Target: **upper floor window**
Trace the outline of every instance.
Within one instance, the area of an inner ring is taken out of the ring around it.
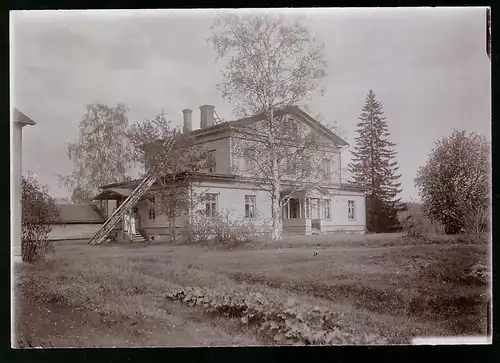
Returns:
[[[151,204],[155,205],[156,203],[155,197],[153,196],[152,196],[148,198],[150,204]]]
[[[255,218],[255,195],[245,195],[245,218]]]
[[[246,151],[243,156],[243,160],[245,169],[246,171],[250,171],[254,169],[255,165],[254,161],[251,155],[250,151]]]
[[[209,151],[208,152],[208,171],[211,173],[216,173],[216,159],[215,150],[211,150]]]
[[[283,134],[293,138],[297,136],[299,132],[297,122],[293,118],[289,116],[285,116],[283,119],[282,124],[283,130]]]
[[[205,216],[211,218],[216,217],[218,209],[218,194],[214,193],[209,193],[205,194]]]
[[[323,178],[328,179],[332,178],[331,177],[331,163],[329,159],[325,158],[324,157],[321,161],[321,172],[323,176]]]
[[[349,200],[348,203],[348,219],[351,220],[355,220],[355,201],[351,200]]]
[[[311,166],[310,161],[304,158],[300,161],[301,165],[301,171],[303,176],[308,177],[311,175]]]

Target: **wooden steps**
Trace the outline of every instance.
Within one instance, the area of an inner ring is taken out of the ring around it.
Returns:
[[[132,234],[131,241],[134,243],[142,243],[146,242],[146,240],[141,234],[137,233],[133,235]]]

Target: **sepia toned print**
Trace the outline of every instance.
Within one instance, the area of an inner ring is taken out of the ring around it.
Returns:
[[[12,346],[18,348],[436,344],[489,344],[491,340],[491,214],[490,55],[487,9],[475,8],[352,9],[198,10],[60,11],[11,12],[12,206]]]

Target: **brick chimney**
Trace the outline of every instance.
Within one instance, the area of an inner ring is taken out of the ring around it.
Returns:
[[[182,110],[183,116],[183,133],[189,133],[191,130],[192,132],[192,117],[191,119],[192,114],[192,110],[190,109],[184,109]]]
[[[214,125],[214,108],[216,108],[212,105],[203,105],[199,107],[200,109],[200,113],[201,117],[200,122],[200,128],[205,128],[210,127]]]

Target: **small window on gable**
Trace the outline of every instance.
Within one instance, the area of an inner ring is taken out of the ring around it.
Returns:
[[[283,120],[283,134],[284,134],[292,138],[297,137],[298,133],[299,133],[297,120],[295,120],[290,116],[285,116]]]

